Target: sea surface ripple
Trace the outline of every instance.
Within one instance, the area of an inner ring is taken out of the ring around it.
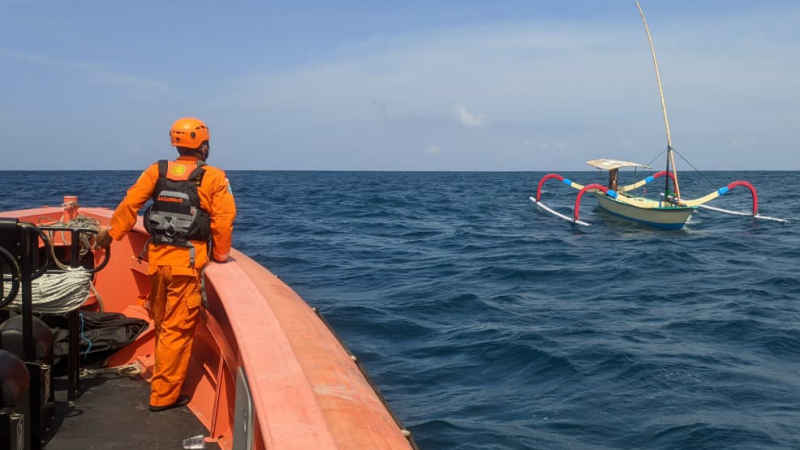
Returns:
[[[681,179],[684,198],[704,195],[736,179],[750,180],[759,190],[762,214],[796,219],[785,224],[699,211],[683,231],[657,231],[620,221],[596,209],[594,200],[586,195],[581,217],[593,226],[580,229],[537,210],[529,200],[542,173],[273,172],[233,171],[229,173],[239,209],[233,244],[273,271],[323,314],[363,363],[398,417],[409,427],[422,449],[800,448],[800,226],[800,204],[788,194],[797,191],[798,172],[705,172],[688,174]],[[135,172],[1,172],[0,177],[0,211],[58,204],[62,194],[78,194],[83,205],[114,207],[139,174]],[[545,186],[544,201],[566,213],[574,200],[574,192],[555,180]],[[745,212],[751,207],[749,191],[740,187],[712,204]],[[577,182],[605,182],[602,172],[565,173]]]

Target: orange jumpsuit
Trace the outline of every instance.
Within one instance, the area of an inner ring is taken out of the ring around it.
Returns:
[[[150,244],[148,248],[149,272],[152,278],[152,288],[148,299],[150,304],[149,310],[156,329],[155,362],[151,384],[150,405],[155,406],[165,406],[173,404],[177,399],[186,376],[194,337],[194,329],[200,317],[201,298],[200,287],[200,271],[208,261],[208,247],[206,242],[191,241],[195,248],[195,263],[191,265],[189,249],[175,246]],[[235,202],[225,173],[220,169],[206,165],[204,175],[198,189],[200,207],[209,213],[211,221],[211,236],[213,243],[213,259],[220,262],[226,261],[230,250],[233,225],[236,212]],[[116,240],[121,239],[133,226],[136,222],[139,209],[152,197],[158,178],[158,164],[153,164],[142,173],[113,214],[109,234]],[[167,178],[184,181],[197,165],[197,157],[182,156],[168,164]]]

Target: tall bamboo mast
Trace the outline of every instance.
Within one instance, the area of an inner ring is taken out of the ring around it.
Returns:
[[[666,171],[670,173],[670,169],[674,176],[674,187],[676,199],[680,199],[680,193],[677,174],[671,142],[671,133],[663,90],[662,82],[653,41],[645,15],[640,5],[638,0],[635,1],[640,14],[648,39],[654,65],[655,69],[660,100],[666,132],[667,146],[667,154]],[[665,191],[668,190],[669,177],[666,177],[666,186]]]

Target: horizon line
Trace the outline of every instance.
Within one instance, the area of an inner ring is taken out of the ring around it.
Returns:
[[[527,173],[550,172],[585,172],[589,173],[602,172],[604,170],[592,169],[581,169],[577,170],[567,169],[526,169],[516,170],[506,169],[484,170],[458,169],[425,170],[411,169],[226,169],[215,165],[226,172],[357,172],[416,173]],[[146,169],[135,169],[0,169],[0,173],[17,172],[129,172],[142,171]],[[800,168],[796,169],[714,169],[688,170],[679,171],[679,173],[706,172],[799,172]],[[635,172],[632,170],[627,170],[623,173]],[[636,172],[650,172],[645,170]],[[656,171],[660,169],[652,169]]]

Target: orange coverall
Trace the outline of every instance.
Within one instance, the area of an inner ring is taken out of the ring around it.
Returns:
[[[194,330],[200,317],[201,298],[200,287],[200,271],[208,261],[207,242],[191,241],[195,248],[195,264],[191,267],[189,249],[175,246],[150,244],[148,249],[149,273],[152,278],[152,287],[148,298],[150,316],[153,320],[156,332],[155,355],[155,366],[151,383],[150,406],[169,406],[178,399],[182,385],[186,377],[194,336]],[[236,213],[235,202],[225,174],[221,169],[206,165],[204,175],[197,191],[201,208],[209,213],[211,221],[211,236],[213,243],[213,259],[220,262],[226,261],[230,250],[233,224]],[[153,194],[158,178],[158,164],[153,164],[143,172],[116,209],[112,217],[109,235],[119,241],[136,223],[138,211]],[[197,157],[182,156],[168,164],[167,177],[174,180],[185,180],[197,166]]]

